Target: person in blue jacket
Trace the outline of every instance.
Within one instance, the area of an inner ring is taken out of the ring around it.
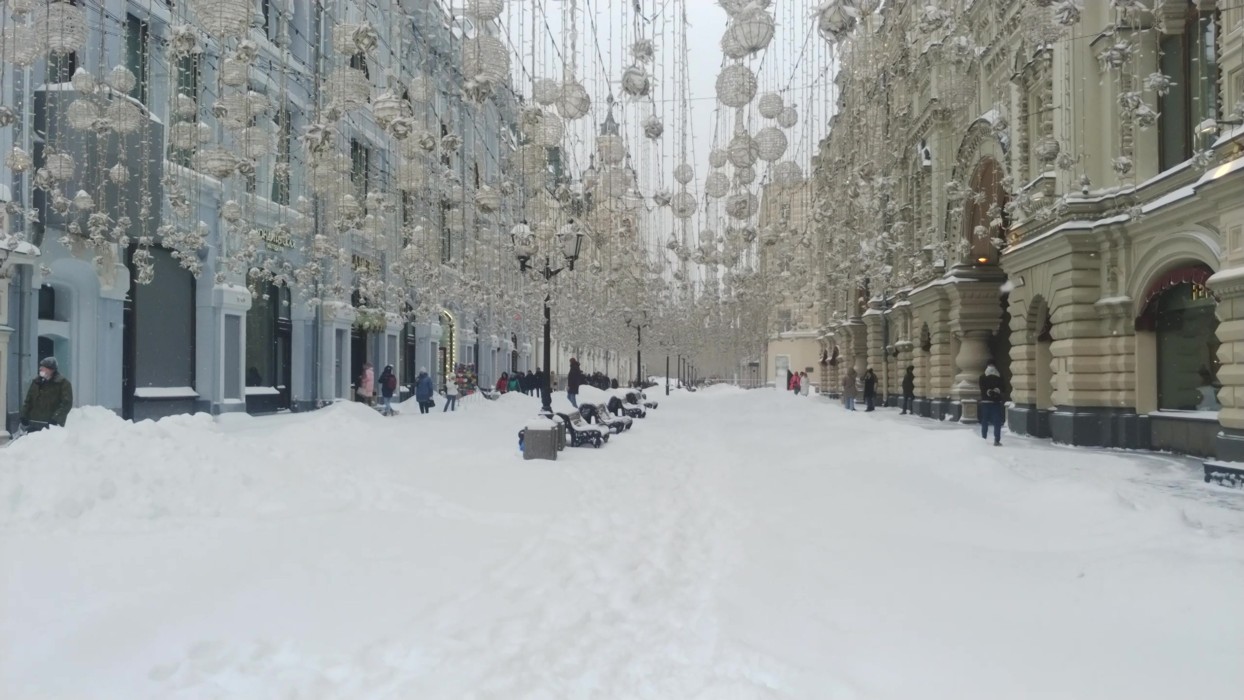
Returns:
[[[427,372],[426,367],[421,367],[416,381],[415,390],[415,397],[420,409],[420,413],[426,414],[434,404],[432,398],[434,391],[434,386],[431,378]]]

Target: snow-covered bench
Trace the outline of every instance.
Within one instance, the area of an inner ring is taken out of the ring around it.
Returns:
[[[626,416],[615,416],[609,413],[604,405],[585,403],[580,408],[580,413],[587,422],[605,426],[615,434],[628,430],[632,426],[633,420]]]
[[[557,414],[563,421],[569,434],[571,447],[577,447],[587,445],[591,445],[598,448],[603,444],[608,441],[610,432],[605,428],[588,424],[577,411],[570,414],[561,413]]]

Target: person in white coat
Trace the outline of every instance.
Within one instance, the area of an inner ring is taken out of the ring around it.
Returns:
[[[456,411],[456,404],[459,394],[459,388],[456,380],[456,376],[452,375],[447,378],[445,391],[446,401],[442,412],[452,410]]]
[[[800,387],[800,391],[803,396],[808,396],[810,392],[811,382],[811,377],[805,372],[801,372]]]

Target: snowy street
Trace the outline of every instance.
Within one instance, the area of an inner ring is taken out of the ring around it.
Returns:
[[[67,698],[1231,698],[1244,686],[1244,492],[1201,483],[1198,463],[1179,457],[1072,449],[1006,435],[995,449],[973,427],[902,417],[894,410],[848,414],[834,401],[776,391],[716,387],[695,393],[648,391],[661,407],[600,449],[567,449],[556,462],[522,461],[514,432],[538,409],[538,399],[516,395],[465,401],[456,412],[419,415],[411,402],[392,420],[353,403],[311,413],[264,418],[185,416],[131,425],[98,408],[74,413],[69,429],[31,435],[0,451],[0,697],[14,700]]]

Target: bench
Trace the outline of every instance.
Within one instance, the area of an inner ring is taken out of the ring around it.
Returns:
[[[570,446],[575,447],[590,445],[597,448],[608,441],[610,434],[608,430],[601,427],[588,424],[583,418],[579,411],[570,414],[560,413],[556,414],[563,420],[570,437]]]
[[[609,413],[604,405],[586,403],[580,407],[580,413],[587,422],[604,426],[616,434],[620,433],[631,428],[633,421],[630,417],[622,416],[615,416]]]
[[[622,399],[617,396],[610,397],[608,405],[608,410],[616,416],[625,416],[633,419],[646,417],[646,410],[641,406],[624,403]]]
[[[1223,486],[1244,487],[1244,467],[1238,464],[1230,464],[1206,460],[1203,464],[1204,472],[1204,481],[1208,483],[1213,482]]]

